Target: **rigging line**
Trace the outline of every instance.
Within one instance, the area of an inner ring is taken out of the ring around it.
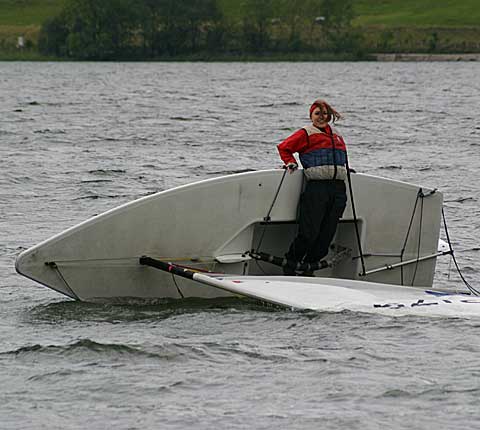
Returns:
[[[255,262],[257,266],[264,275],[267,275],[267,273],[259,263],[259,260],[255,259]]]
[[[419,263],[420,254],[421,240],[422,233],[423,217],[424,201],[423,197],[423,193],[422,192],[421,199],[420,211],[419,230],[418,238],[417,253],[417,259],[416,263],[412,280],[411,286],[413,286],[415,279]]]
[[[138,261],[138,257],[120,257],[116,258],[102,258],[82,259],[60,260],[55,260],[56,263],[82,263],[93,262],[118,261],[133,260]]]
[[[401,256],[403,257],[406,247],[413,222],[415,215],[418,202],[419,198],[423,197],[422,196],[422,191],[421,187],[417,193],[417,194],[412,214],[408,228],[403,246],[401,250]]]
[[[452,258],[449,259],[448,272],[448,279],[450,282],[451,276],[451,272]]]
[[[422,189],[420,188],[417,193],[417,194],[414,206],[409,224],[404,242],[403,246],[400,253],[400,261],[402,262],[409,236],[415,215],[418,202],[419,199],[422,194]],[[401,268],[401,285],[404,285],[404,278],[403,265]]]
[[[410,235],[410,229],[412,228],[413,220],[415,217],[415,213],[417,209],[418,200],[420,196],[421,187],[420,189],[417,193],[417,198],[415,199],[415,203],[413,206],[413,210],[412,215],[410,218],[410,223],[408,224],[407,233],[404,240],[402,249],[400,251],[400,261],[403,261],[403,255],[405,254],[405,250],[407,247],[408,238]],[[404,285],[403,272],[403,266],[401,266],[400,269],[400,279],[401,285]]]
[[[76,300],[80,300],[73,290],[69,285],[65,278],[61,272],[57,264],[53,263],[48,265],[55,270],[58,275],[65,285],[72,295]]]
[[[103,262],[113,262],[117,261],[119,262],[131,260],[134,262],[138,261],[138,257],[120,257],[116,258],[103,258],[83,259],[61,260],[56,260],[53,262],[62,264],[75,263],[80,264],[80,263]],[[174,258],[168,257],[158,257],[161,259],[171,261],[186,261],[188,260],[196,262],[210,262],[213,261],[209,259],[207,260],[192,260],[192,257],[178,257]],[[49,263],[51,262],[46,262]]]
[[[185,298],[176,281],[175,276],[172,272],[171,276],[172,274],[172,279],[175,286],[177,290],[177,291],[183,300]]]
[[[401,257],[401,255],[400,254],[384,253],[364,253],[363,255],[365,258],[370,257],[393,257],[391,258],[397,257]],[[352,260],[355,260],[360,258],[360,255],[356,255],[358,256],[352,256]]]
[[[284,180],[288,169],[285,168],[278,186],[274,197],[269,210],[267,214],[264,218],[265,224],[264,224],[262,233],[258,244],[255,252],[259,252],[260,247],[263,241],[267,226],[271,219],[270,215],[276,202],[278,196]]]
[[[459,275],[462,280],[468,289],[473,295],[480,296],[480,291],[479,291],[470,285],[461,272],[455,257],[449,234],[444,212],[443,205],[442,208],[442,215],[444,226],[446,236],[448,244],[449,244],[450,252],[453,261]]]
[[[349,190],[350,197],[352,209],[352,213],[354,218],[354,224],[356,236],[359,255],[361,261],[362,271],[361,276],[365,276],[365,263],[361,244],[361,240],[358,225],[358,221],[356,213],[351,178],[349,165],[347,153],[345,151],[345,160],[347,175]]]

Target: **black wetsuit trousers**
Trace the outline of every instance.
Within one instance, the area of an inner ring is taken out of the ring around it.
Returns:
[[[340,180],[316,180],[318,181],[308,181],[305,189],[300,198],[299,207],[299,229],[298,234],[292,243],[286,255],[286,259],[298,262],[302,261],[307,263],[318,262],[328,254],[330,244],[336,232],[338,222],[342,215],[345,209],[347,200],[345,182]]]

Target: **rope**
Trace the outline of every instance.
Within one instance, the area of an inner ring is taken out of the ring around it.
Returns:
[[[263,241],[267,226],[271,219],[270,215],[276,202],[278,196],[284,180],[288,169],[284,169],[284,171],[274,197],[271,205],[267,214],[264,218],[265,223],[263,229],[259,242],[256,249],[256,252],[259,252],[260,247]]]
[[[87,259],[89,258],[81,259],[59,260],[55,260],[55,263],[60,263],[64,265],[69,263],[72,264],[76,264],[74,263],[81,264],[95,262],[120,262],[118,263],[124,262],[128,260],[132,260],[132,264],[134,262],[138,262],[138,257],[119,257],[117,258],[99,258]]]
[[[177,291],[183,300],[185,298],[176,281],[175,276],[172,272],[172,279],[175,286],[177,290]]]
[[[358,221],[356,213],[353,191],[351,180],[350,170],[348,160],[347,153],[346,156],[346,167],[348,183],[353,216],[358,249],[361,262],[362,270],[360,276],[365,276],[365,264],[364,257],[361,244],[361,240],[358,225]]]
[[[448,230],[446,221],[443,206],[442,209],[442,215],[444,226],[446,236],[448,244],[449,244],[450,252],[451,256],[456,268],[459,275],[465,285],[472,294],[476,296],[480,296],[480,292],[469,284],[461,272],[455,257]]]
[[[60,270],[57,264],[55,263],[49,263],[48,266],[54,269],[58,275],[65,285],[72,295],[76,300],[80,300],[68,283],[63,275]]]
[[[403,246],[400,253],[400,261],[402,262],[409,236],[415,215],[418,202],[419,199],[422,194],[422,190],[421,187],[417,193],[417,196],[415,202],[411,217],[407,231]],[[401,285],[404,285],[404,278],[403,265],[401,268]]]
[[[421,239],[422,234],[423,214],[424,205],[423,192],[420,197],[421,197],[421,207],[420,211],[419,230],[418,238],[417,251],[417,260],[415,266],[414,273],[412,279],[411,286],[413,286],[417,272],[420,255]]]
[[[254,260],[258,268],[263,274],[263,275],[267,275],[267,273],[259,263],[260,260],[254,259],[256,260]]]
[[[69,264],[79,264],[77,265],[92,263],[116,263],[114,262],[122,263],[122,266],[125,266],[124,262],[131,260],[132,264],[136,266],[140,257],[136,256],[132,257],[105,258],[82,259],[60,260],[55,260],[54,264],[55,263],[61,264],[65,266]],[[193,262],[206,263],[211,263],[214,261],[210,259],[200,260],[201,259],[194,260],[190,257],[177,257],[175,258],[163,256],[157,258],[174,262],[181,261],[185,261],[189,260]],[[47,265],[54,262],[47,262]]]

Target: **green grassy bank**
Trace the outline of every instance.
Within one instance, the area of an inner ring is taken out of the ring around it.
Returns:
[[[480,53],[480,0],[357,0],[355,7],[357,16],[352,23],[357,27],[362,29],[366,43],[374,52],[397,53],[476,53]]]
[[[358,16],[353,23],[358,26],[382,26],[393,29],[401,27],[422,28],[454,28],[459,29],[471,27],[480,26],[480,1],[476,0],[357,0],[355,3],[355,9]]]

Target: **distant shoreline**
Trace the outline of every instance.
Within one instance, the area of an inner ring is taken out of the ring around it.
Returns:
[[[377,62],[456,62],[460,61],[465,62],[480,61],[480,53],[456,53],[440,54],[418,53],[374,53],[368,54],[358,57],[352,54],[335,54],[331,53],[315,54],[298,53],[293,55],[285,54],[242,55],[213,55],[199,54],[178,56],[172,57],[164,57],[144,59],[140,58],[134,59],[127,59],[123,58],[104,60],[87,60],[95,62],[210,62],[320,62],[366,61]],[[17,61],[82,62],[82,60],[44,56],[32,51],[26,52],[8,53],[8,54],[0,52],[0,62]]]
[[[372,54],[373,59],[377,61],[381,61],[385,62],[392,61],[415,61],[419,62],[426,61],[480,61],[480,53],[469,53],[447,54],[428,54],[414,53],[392,53],[388,54]]]

